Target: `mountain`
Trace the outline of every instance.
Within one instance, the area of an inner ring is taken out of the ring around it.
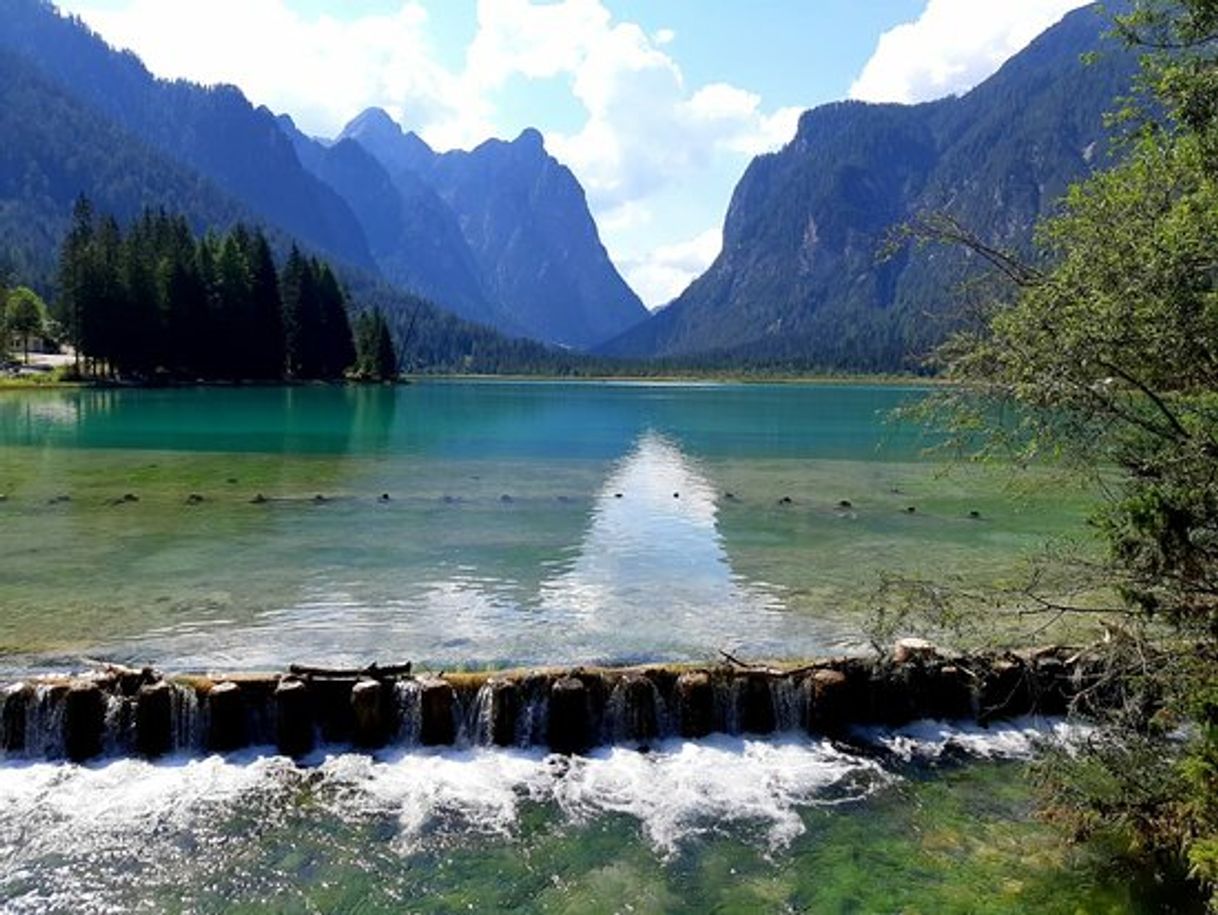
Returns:
[[[434,204],[441,202],[463,238],[494,325],[510,331],[518,328],[531,337],[574,348],[588,348],[615,336],[646,318],[646,309],[617,272],[602,244],[581,186],[571,172],[547,152],[540,132],[526,129],[514,142],[490,140],[473,150],[436,154],[416,134],[405,132],[384,112],[374,109],[362,113],[340,135],[339,142],[354,140],[375,157],[398,185],[411,213],[425,212],[430,233],[443,221]],[[404,249],[400,256],[415,260],[414,251]],[[448,301],[450,297],[436,291],[437,300]]]
[[[69,91],[76,99],[161,154],[196,171],[258,215],[312,247],[357,266],[375,266],[358,221],[338,194],[303,168],[271,112],[253,106],[232,86],[202,87],[188,82],[160,80],[151,75],[135,55],[114,50],[77,19],[60,16],[53,6],[40,0],[0,0],[0,47],[34,64],[44,75]]]
[[[99,209],[127,223],[147,207],[163,207],[187,214],[195,230],[226,228],[239,220],[252,218],[248,210],[210,181],[193,170],[167,158],[72,96],[26,60],[0,49],[0,203],[0,248],[8,267],[26,282],[45,287],[54,273],[58,248],[67,229],[74,200],[86,190]]]
[[[8,26],[54,34],[63,26],[68,44],[80,44],[145,88],[148,76],[135,58],[109,51],[79,23],[60,19],[52,7],[36,2],[0,1],[0,214],[0,275],[53,294],[59,246],[67,230],[74,201],[85,193],[98,210],[128,224],[149,207],[184,214],[196,231],[225,230],[240,221],[263,226],[281,257],[293,242],[331,258],[358,308],[382,308],[404,344],[403,363],[416,371],[568,373],[578,368],[571,356],[534,341],[511,339],[489,328],[462,319],[392,285],[374,271],[359,225],[343,230],[355,232],[355,263],[320,246],[316,232],[294,231],[258,207],[263,197],[233,194],[234,181],[214,179],[198,166],[196,154],[178,156],[167,150],[192,146],[188,143],[158,145],[132,129],[106,106],[96,105],[96,93],[43,68],[41,59],[11,50],[13,46],[32,47],[31,41],[16,39]],[[337,200],[338,212],[350,212],[335,191],[304,169],[290,144],[282,157],[283,130],[272,120],[270,139],[260,127],[252,141],[237,129],[228,152],[230,164],[249,158],[252,172],[266,167],[255,159],[270,149],[287,170],[284,186],[303,192],[321,188],[315,201]],[[378,163],[353,142],[317,149],[331,161],[318,167],[337,185],[344,185],[346,173],[379,175],[380,188],[391,201],[386,215],[398,219],[392,204],[394,186]],[[264,115],[249,107],[234,90],[223,90],[226,104],[265,126]],[[156,84],[173,88],[173,99],[156,99],[172,106],[175,99],[211,94],[188,84]],[[33,29],[37,15],[56,20]],[[272,209],[281,216],[291,209]]]
[[[1050,212],[1069,184],[1106,160],[1105,114],[1128,87],[1137,65],[1134,55],[1102,40],[1109,23],[1089,7],[1070,14],[967,95],[914,106],[837,103],[804,113],[794,140],[781,151],[754,159],[736,188],[724,224],[724,248],[712,266],[675,301],[646,322],[600,348],[606,354],[636,357],[708,358],[866,371],[908,369],[950,329],[959,284],[978,266],[962,252],[940,248],[908,249],[885,261],[879,257],[894,227],[925,211],[949,212],[992,245],[1028,252],[1036,219]],[[1083,55],[1103,48],[1096,62],[1084,64]]]
[[[490,304],[482,289],[478,268],[461,232],[455,215],[436,193],[411,171],[399,171],[393,174],[361,144],[345,136],[330,144],[306,137],[286,115],[279,118],[280,128],[291,141],[304,167],[340,195],[358,219],[377,266],[386,279],[421,296],[442,303],[456,315],[518,334],[524,333],[506,314]]]
[[[352,120],[339,135],[339,141],[349,139],[357,142],[371,153],[393,176],[398,177],[405,173],[423,174],[430,170],[437,155],[426,142],[412,132],[404,132],[388,113],[379,108],[369,108]]]

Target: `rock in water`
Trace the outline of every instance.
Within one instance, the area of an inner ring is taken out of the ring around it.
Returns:
[[[749,673],[737,681],[739,689],[738,702],[738,710],[741,729],[746,733],[769,734],[775,730],[776,719],[771,686],[771,678],[765,674]]]
[[[653,740],[659,736],[656,689],[651,680],[644,676],[631,674],[622,678],[617,687],[621,694],[622,728],[627,739],[639,741]]]
[[[837,733],[845,727],[851,718],[849,682],[846,675],[841,671],[830,669],[815,670],[811,677],[812,699],[809,720],[809,731],[831,734]]]
[[[929,641],[918,638],[904,638],[897,641],[894,647],[892,658],[893,662],[898,665],[909,663],[914,661],[927,662],[934,659],[937,655],[936,647]]]
[[[8,753],[21,753],[26,747],[26,731],[27,709],[33,697],[33,689],[23,684],[7,689],[0,703],[0,751]]]

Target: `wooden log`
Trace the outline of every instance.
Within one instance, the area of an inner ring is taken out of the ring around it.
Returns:
[[[714,730],[715,706],[714,690],[710,675],[703,671],[683,673],[677,680],[675,690],[679,731],[682,737],[689,739],[695,739],[707,736]]]
[[[225,681],[212,686],[206,695],[208,720],[207,745],[211,751],[226,752],[242,748],[247,745],[247,734],[244,697],[240,685],[231,681]]]
[[[287,756],[298,757],[308,754],[314,747],[314,719],[309,688],[302,679],[283,679],[273,693],[276,722],[276,741],[279,752]]]
[[[555,681],[550,688],[548,730],[550,748],[555,753],[572,754],[585,752],[591,744],[591,735],[589,725],[589,712],[588,689],[582,681],[574,677],[564,677]]]
[[[455,691],[447,681],[439,678],[430,678],[420,681],[420,703],[421,717],[420,742],[425,746],[448,746],[454,744],[456,737],[456,725],[454,717]]]
[[[357,746],[365,748],[379,748],[385,744],[391,731],[388,711],[389,705],[389,690],[380,681],[369,679],[356,682],[350,693],[350,700],[354,723],[353,740]]]
[[[136,700],[136,740],[137,750],[143,757],[156,758],[173,750],[173,687],[164,680],[151,684],[146,684],[139,689]]]
[[[64,698],[63,732],[65,753],[68,759],[74,762],[83,762],[100,755],[103,745],[105,722],[106,699],[101,689],[94,683],[80,683],[71,686]]]

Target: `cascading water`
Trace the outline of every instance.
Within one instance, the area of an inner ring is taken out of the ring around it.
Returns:
[[[1083,660],[1068,668],[1058,656],[976,660],[924,659],[904,665],[858,659],[791,672],[758,668],[583,670],[483,676],[370,678],[247,677],[221,681],[164,679],[150,671],[115,671],[108,674],[11,685],[0,689],[0,751],[9,757],[82,761],[98,757],[194,755],[276,745],[283,755],[302,757],[323,746],[385,747],[546,747],[561,753],[582,753],[601,745],[643,746],[674,737],[834,732],[859,724],[897,725],[922,718],[963,718],[971,708],[983,710],[986,718],[1013,717],[1036,711],[1037,696],[1061,697],[1086,685],[1088,673]]]
[[[405,747],[417,747],[420,743],[422,728],[422,690],[418,681],[411,679],[397,682],[394,686],[394,694],[398,716],[397,743]]]

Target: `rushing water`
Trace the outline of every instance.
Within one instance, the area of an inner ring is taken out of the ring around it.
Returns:
[[[930,441],[887,420],[891,409],[923,392],[905,387],[433,383],[401,388],[26,392],[0,393],[0,606],[0,647],[13,662],[56,667],[81,655],[180,668],[266,668],[296,661],[349,664],[412,659],[440,666],[518,663],[706,659],[722,647],[753,655],[811,655],[860,645],[860,608],[884,572],[943,575],[979,584],[1009,576],[1044,537],[1075,526],[1085,509],[1086,495],[1045,486],[1010,492],[996,474],[960,472],[945,478],[923,452]]]
[[[898,387],[431,383],[393,389],[302,388],[0,393],[0,683],[32,670],[74,668],[84,656],[181,669],[253,669],[302,662],[344,664],[411,660],[434,666],[712,659],[720,647],[751,655],[810,655],[860,646],[866,597],[885,571],[947,576],[966,585],[1010,578],[1043,538],[1075,528],[1088,499],[1041,476],[1017,492],[986,471],[942,476],[915,430],[886,422],[890,410],[923,392]],[[174,745],[192,751],[157,763],[107,757],[87,766],[42,762],[49,746],[0,762],[0,912],[435,912],[515,910],[545,912],[1136,911],[1131,892],[1035,820],[1022,772],[1038,736],[1061,736],[1055,725],[1026,721],[989,730],[931,723],[832,742],[796,732],[759,739],[734,734],[610,747],[577,758],[484,747],[473,727],[456,749],[422,750],[403,733],[389,750],[363,755],[332,745],[297,763],[266,750],[206,756],[187,708]],[[34,722],[29,732],[56,734],[54,723]]]
[[[0,910],[15,912],[252,911],[396,912],[401,911],[673,912],[742,911],[1124,912],[1137,910],[1128,889],[1089,870],[1086,854],[1065,849],[1047,829],[1029,821],[1029,800],[1019,775],[1036,741],[1053,732],[1025,721],[989,731],[921,725],[894,734],[862,733],[849,745],[793,736],[758,739],[716,736],[700,742],[665,741],[647,754],[616,747],[569,759],[531,751],[452,750],[316,756],[305,766],[259,753],[157,763],[120,761],[85,768],[44,764],[0,767]],[[965,752],[982,759],[964,768],[948,760]]]

